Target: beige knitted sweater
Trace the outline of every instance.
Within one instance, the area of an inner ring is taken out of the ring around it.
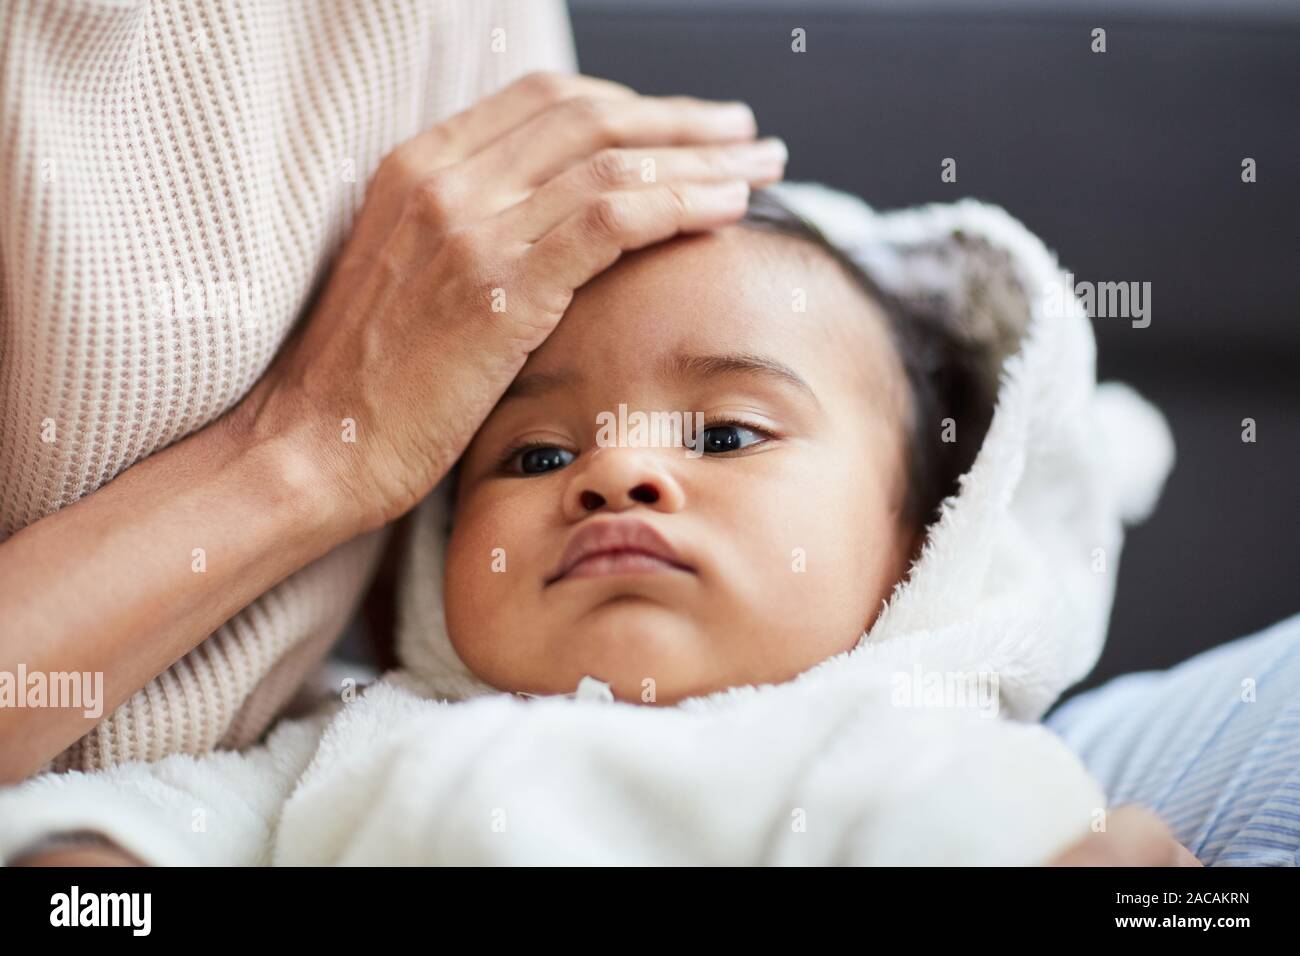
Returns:
[[[562,0],[7,0],[0,5],[0,539],[92,492],[134,463],[216,419],[240,400],[269,364],[322,277],[363,197],[368,176],[392,146],[530,69],[572,70],[575,62]],[[384,536],[381,532],[354,540],[294,575],[259,599],[133,697],[53,763],[57,769],[99,767],[127,760],[245,745],[257,739],[338,637],[371,577]]]

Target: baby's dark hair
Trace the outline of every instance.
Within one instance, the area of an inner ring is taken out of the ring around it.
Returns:
[[[903,518],[912,527],[921,530],[937,517],[942,500],[957,492],[959,479],[970,467],[983,441],[993,410],[988,384],[980,373],[981,353],[975,345],[935,315],[909,307],[897,297],[885,291],[865,271],[812,224],[768,191],[754,192],[747,212],[739,225],[773,232],[809,243],[833,259],[883,313],[908,383],[913,413],[906,429],[907,490]],[[944,441],[944,419],[953,419],[960,440]]]

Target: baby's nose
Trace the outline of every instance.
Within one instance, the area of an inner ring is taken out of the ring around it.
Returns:
[[[627,494],[631,501],[647,504],[654,504],[660,500],[660,492],[653,482],[643,482],[628,490]],[[588,511],[594,511],[607,506],[608,500],[599,492],[591,490],[584,490],[580,493],[579,500],[582,508]]]
[[[641,505],[664,511],[677,511],[684,503],[684,494],[680,485],[672,475],[654,462],[654,456],[627,449],[598,449],[586,469],[575,475],[566,492],[565,511],[570,519],[577,520],[588,514],[602,509],[617,512]]]

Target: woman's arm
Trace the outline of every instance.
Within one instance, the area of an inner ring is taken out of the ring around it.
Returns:
[[[590,78],[533,74],[400,146],[380,166],[340,259],[302,334],[287,344],[268,373],[226,418],[134,467],[86,498],[0,543],[0,672],[101,672],[105,699],[102,711],[0,708],[0,783],[28,776],[266,589],[350,537],[380,527],[409,510],[444,476],[519,369],[560,320],[575,290],[629,251],[686,231],[708,229],[739,219],[747,206],[747,187],[779,180],[785,163],[781,144],[755,145],[753,115],[741,105],[638,96],[624,87]]]
[[[263,592],[350,537],[355,518],[329,485],[318,482],[310,448],[294,434],[261,438],[235,432],[225,418],[127,470],[96,492],[24,529],[0,545],[0,669],[16,676],[21,663],[28,674],[74,671],[102,674],[102,695],[87,718],[85,706],[70,708],[0,707],[0,784],[21,780],[88,731],[127,698]]]

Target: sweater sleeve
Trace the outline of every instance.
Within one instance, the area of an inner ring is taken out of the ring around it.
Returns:
[[[268,864],[280,810],[315,753],[330,712],[326,708],[300,720],[281,722],[264,743],[242,752],[218,751],[201,756],[173,755],[151,763],[133,762],[94,772],[45,773],[16,786],[0,789],[0,864],[8,864],[51,835],[77,831],[97,832],[149,865],[259,865]]]

